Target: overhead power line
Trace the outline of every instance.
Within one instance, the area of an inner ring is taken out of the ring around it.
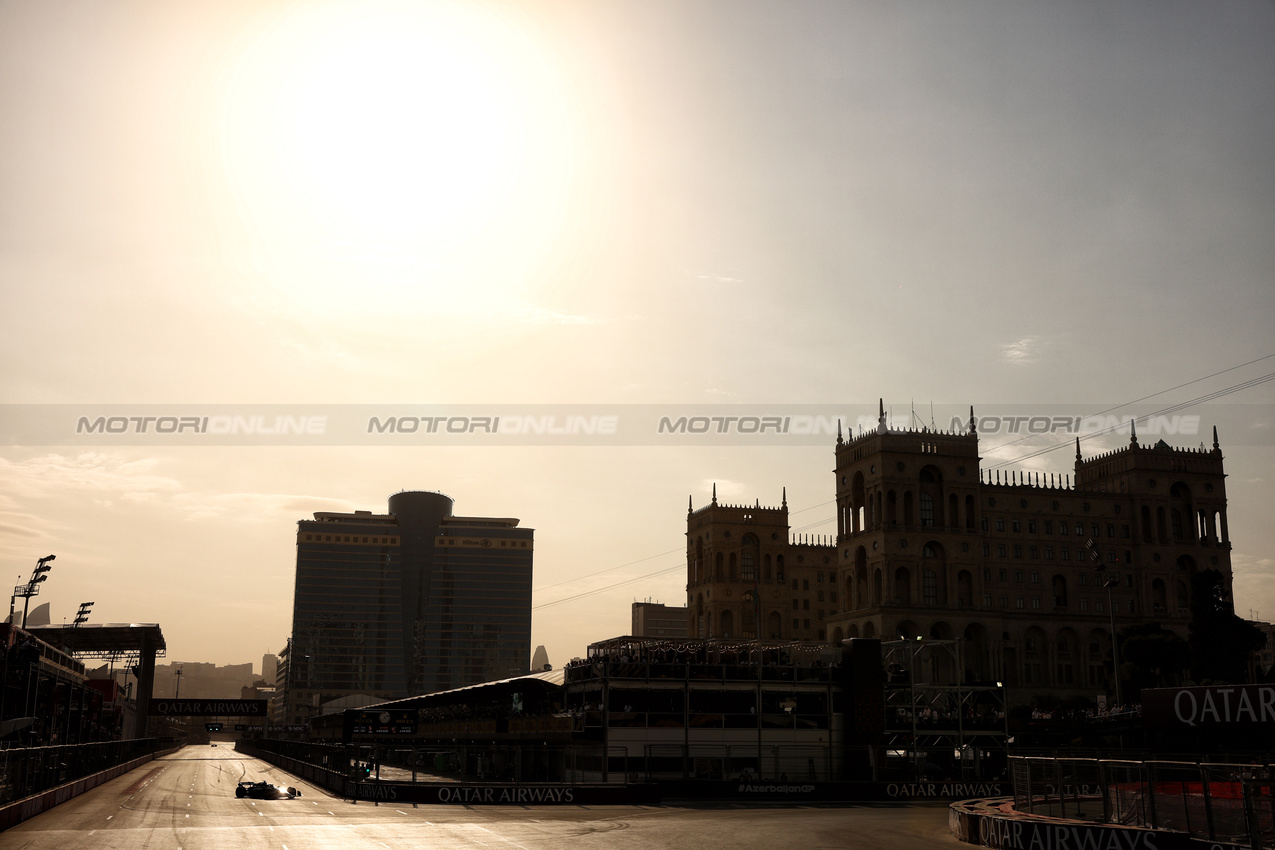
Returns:
[[[1268,374],[1168,406],[1152,413],[1133,418],[1134,422],[1143,423],[1154,417],[1167,415],[1275,380],[1275,373]],[[684,562],[668,568],[585,591],[553,601],[532,606],[532,610],[540,610],[583,599],[640,581],[667,575],[685,569]],[[1163,390],[1092,413],[1089,417],[1103,415],[1146,400],[1256,363],[1275,358],[1275,354],[1270,354]],[[681,548],[669,550],[592,573],[562,581],[536,589],[537,593],[546,590],[578,582],[661,557],[682,552]],[[1036,457],[1072,445],[1072,440],[1033,451],[1013,459],[990,465],[985,469],[996,469]],[[833,522],[835,517],[829,516],[791,530],[796,534]],[[834,504],[836,500],[832,499],[790,512],[790,516]],[[1111,433],[1117,429],[1113,427],[1078,437],[1081,441]],[[995,450],[1012,445],[1030,437],[1023,437],[991,448]]]
[[[1160,409],[1154,412],[1133,418],[1134,423],[1143,423],[1155,417],[1167,415],[1184,409],[1238,392],[1275,380],[1275,372],[1260,377]],[[984,469],[996,469],[1036,457],[1072,445],[1074,441],[1070,440],[1039,449],[1009,460],[985,466]],[[1124,427],[1123,423],[1119,426],[1114,426],[1075,438],[1082,442],[1092,438],[1112,433]],[[1115,410],[1128,405],[1121,405],[1108,410]]]

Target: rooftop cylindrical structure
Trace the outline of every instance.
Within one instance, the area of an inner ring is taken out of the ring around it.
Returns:
[[[391,496],[388,501],[388,512],[396,517],[400,525],[416,527],[437,528],[443,519],[453,515],[453,499],[441,493],[429,491],[402,491]]]

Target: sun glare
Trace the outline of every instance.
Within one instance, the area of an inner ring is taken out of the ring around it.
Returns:
[[[346,312],[352,303],[339,295],[357,290],[364,305],[384,296],[380,311],[399,312],[419,301],[435,309],[467,310],[516,300],[533,279],[566,216],[579,152],[567,88],[551,54],[522,21],[497,6],[476,2],[363,2],[302,3],[271,23],[239,58],[229,87],[222,127],[222,157],[252,250],[252,264],[287,300],[319,304],[333,300]]]

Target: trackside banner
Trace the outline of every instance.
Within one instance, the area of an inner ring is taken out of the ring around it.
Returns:
[[[266,717],[268,701],[250,699],[228,700],[194,699],[152,699],[149,703],[150,714],[158,716],[217,716]]]
[[[1275,738],[1275,684],[1265,684],[1154,689],[1143,689],[1141,697],[1144,722],[1151,728],[1180,730],[1203,727],[1221,727],[1233,729],[1250,729]]]
[[[419,783],[348,782],[345,790],[346,796],[358,801],[433,804],[465,806],[482,805],[658,805],[660,801],[659,787],[651,784],[635,784],[611,786],[527,785],[508,786]]]

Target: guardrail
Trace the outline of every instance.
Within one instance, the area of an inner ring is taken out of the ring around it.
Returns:
[[[581,785],[621,785],[637,781],[641,763],[631,758],[626,747],[609,746],[604,753],[600,744],[559,746],[510,743],[475,744],[430,742],[413,745],[400,742],[337,744],[272,739],[239,740],[237,750],[268,761],[333,790],[343,787],[345,782],[392,778],[403,782],[456,782],[569,783]]]
[[[1010,771],[1014,792],[1014,810],[1018,813],[1143,828],[1171,830],[1202,839],[1262,847],[1275,847],[1275,779],[1269,764],[1230,764],[1011,756]]]
[[[0,806],[25,798],[174,746],[172,739],[162,738],[148,738],[95,743],[0,750]]]

